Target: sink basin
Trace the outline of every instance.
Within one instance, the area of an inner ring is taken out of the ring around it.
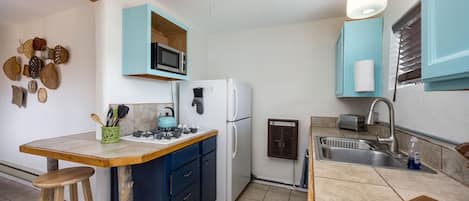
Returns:
[[[366,165],[384,167],[409,170],[406,164],[406,157],[396,156],[387,151],[387,145],[379,143],[375,141],[357,139],[333,137],[323,137],[317,136],[315,142],[315,149],[316,155],[319,160],[326,160],[350,163],[354,163]],[[420,171],[430,173],[436,173],[436,172],[422,164]]]

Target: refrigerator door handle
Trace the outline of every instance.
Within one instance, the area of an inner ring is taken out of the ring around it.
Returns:
[[[233,135],[234,139],[234,146],[232,156],[233,159],[236,158],[238,150],[238,130],[235,124],[233,124],[233,128],[234,132],[233,131],[234,137]]]
[[[238,89],[235,87],[233,87],[234,100],[234,104],[233,109],[234,111],[232,119],[233,121],[236,120],[236,119],[238,115],[238,111],[239,107],[238,106],[239,102]]]

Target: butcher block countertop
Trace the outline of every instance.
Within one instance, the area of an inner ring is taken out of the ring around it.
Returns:
[[[321,127],[316,124],[317,120],[313,118],[312,122],[310,140],[309,185],[308,197],[308,201],[405,201],[411,200],[419,196],[426,195],[440,201],[469,201],[469,188],[440,172],[433,174],[403,170],[392,169],[355,164],[330,161],[321,161],[316,159],[314,145],[314,136],[329,136],[368,139],[376,139],[376,136],[365,132],[359,133],[341,130],[329,127]]]
[[[160,144],[144,143],[121,140],[117,143],[111,144],[103,144],[95,138],[95,132],[72,135],[53,138],[34,141],[20,146],[20,152],[42,156],[49,158],[74,162],[99,167],[112,167],[125,166],[144,163],[168,154],[188,146],[217,135],[217,130],[210,130],[204,133],[173,144],[164,145]]]

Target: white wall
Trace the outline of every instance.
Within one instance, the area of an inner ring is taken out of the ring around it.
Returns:
[[[209,35],[209,78],[214,79],[226,77],[232,77],[247,81],[253,86],[253,173],[260,178],[273,180],[288,183],[292,183],[293,168],[292,161],[267,157],[267,118],[288,118],[300,120],[299,141],[299,159],[296,163],[296,183],[298,183],[301,172],[301,165],[308,142],[310,116],[336,116],[341,113],[366,111],[364,105],[357,101],[342,101],[335,98],[335,43],[344,18],[333,18],[304,23],[287,25],[236,32],[220,33]]]
[[[0,160],[22,165],[41,171],[46,171],[46,164],[44,158],[18,152],[19,145],[35,140],[89,131],[95,128],[93,123],[89,119],[89,114],[95,110],[95,39],[94,12],[91,6],[81,6],[22,24],[6,25],[1,28],[0,39],[2,45],[0,53],[0,59],[2,63],[12,56],[20,56],[16,51],[19,39],[23,40],[38,36],[47,39],[48,46],[53,47],[58,44],[62,45],[70,51],[70,59],[68,63],[55,66],[61,71],[61,80],[60,87],[56,90],[48,90],[48,101],[44,104],[39,103],[35,94],[28,94],[27,108],[19,108],[11,103],[11,85],[16,85],[27,88],[27,83],[30,79],[24,77],[18,82],[8,80],[2,71],[0,78],[0,103],[1,107],[0,120],[0,131],[2,138],[0,142]],[[24,65],[28,60],[23,56],[21,60]],[[42,83],[37,79],[39,86],[43,87]]]
[[[149,0],[101,0],[95,3],[96,9],[96,65],[97,95],[96,110],[105,117],[106,107],[112,103],[164,103],[171,102],[171,97],[170,82],[123,76],[121,71],[122,67],[122,8],[138,5],[145,3],[151,3],[167,13],[185,23],[190,28],[191,32],[188,48],[190,56],[191,79],[203,79],[206,73],[207,59],[207,43],[205,33],[196,27],[192,26],[184,19],[179,18],[177,13],[166,9],[155,1]],[[96,200],[109,200],[109,169],[98,169],[97,174]],[[100,138],[100,130],[97,129],[97,138]]]
[[[48,90],[48,103],[42,104],[37,101],[37,94],[28,94],[27,101],[27,108],[19,108],[11,103],[11,85],[17,85],[26,88],[29,78],[22,77],[21,81],[9,81],[2,71],[0,77],[0,131],[1,135],[0,146],[0,160],[27,168],[38,173],[46,171],[46,158],[18,152],[20,145],[35,140],[92,131],[96,128],[89,118],[89,114],[95,110],[95,41],[94,10],[91,6],[86,5],[52,14],[43,18],[33,20],[22,24],[6,25],[0,27],[0,60],[2,64],[11,56],[20,56],[16,51],[19,39],[25,40],[38,36],[46,39],[50,48],[59,44],[67,48],[70,53],[69,63],[57,65],[61,78],[60,87],[56,90]],[[71,166],[76,164],[60,162],[61,167]],[[29,61],[22,55],[22,65]],[[41,80],[37,79],[39,86],[43,87]]]
[[[122,10],[123,8],[137,5],[145,3],[152,3],[176,18],[178,14],[165,9],[160,5],[150,0],[146,1],[139,0],[131,1],[122,0],[116,1],[105,1],[97,2],[96,9],[97,16],[96,19],[96,35],[97,41],[96,45],[97,53],[97,82],[98,109],[101,110],[111,103],[152,103],[171,102],[170,82],[157,80],[132,77],[122,75]],[[206,75],[207,57],[207,47],[206,36],[204,32],[188,24],[191,29],[190,39],[188,46],[188,50],[190,53],[191,79],[202,79]]]
[[[469,138],[468,132],[469,128],[469,91],[447,92],[424,92],[423,84],[407,87],[398,89],[395,105],[396,115],[396,124],[403,127],[425,133],[457,143],[468,142]],[[396,40],[391,29],[392,25],[411,8],[419,1],[417,0],[394,0],[388,2],[388,6],[384,14],[383,57],[383,95],[391,99],[393,95],[393,90],[396,61],[397,46],[391,45]],[[387,112],[383,107],[380,111],[382,119],[387,119]]]

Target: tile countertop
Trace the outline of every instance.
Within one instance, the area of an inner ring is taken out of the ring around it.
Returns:
[[[34,141],[20,146],[20,152],[42,156],[54,159],[68,161],[105,168],[110,167],[126,166],[131,165],[144,163],[173,152],[193,144],[217,135],[218,130],[208,130],[204,133],[170,144],[159,144],[135,142],[124,140],[120,140],[120,142],[111,144],[101,144],[101,142],[95,139],[95,132],[72,135]]]
[[[402,170],[391,169],[355,164],[330,161],[323,161],[317,160],[314,151],[314,136],[330,136],[354,138],[369,139],[376,139],[376,136],[365,132],[360,133],[333,128],[317,127],[312,123],[311,132],[310,147],[312,155],[310,163],[310,172],[314,170],[314,174],[310,174],[309,182],[314,181],[314,187],[308,191],[310,201],[394,201],[410,200],[421,195],[426,195],[440,201],[469,201],[469,188],[447,176],[439,172],[436,174],[432,174]]]

